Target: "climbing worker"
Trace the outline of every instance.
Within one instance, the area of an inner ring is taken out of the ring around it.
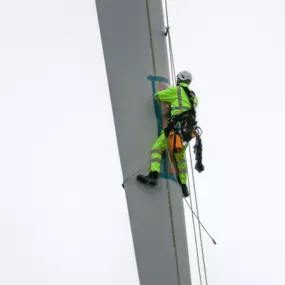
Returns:
[[[163,151],[166,151],[167,146],[167,142],[175,129],[175,125],[178,122],[182,123],[181,128],[184,130],[183,137],[174,134],[174,138],[178,139],[183,138],[187,143],[183,146],[181,140],[179,143],[179,151],[174,151],[178,172],[177,179],[181,187],[184,197],[188,197],[189,193],[187,185],[187,165],[185,155],[185,153],[188,143],[195,134],[193,127],[197,123],[195,119],[196,117],[196,109],[198,102],[198,100],[195,94],[189,87],[192,81],[192,76],[190,72],[186,71],[182,71],[177,76],[177,86],[172,86],[164,90],[157,92],[154,97],[158,102],[168,103],[170,106],[171,117],[167,127],[163,130],[158,138],[153,145],[151,151],[151,162],[149,174],[145,176],[140,174],[137,176],[137,180],[142,183],[155,186],[159,177]],[[198,171],[201,172],[204,168],[202,164],[199,164]],[[185,124],[187,129],[185,132]]]

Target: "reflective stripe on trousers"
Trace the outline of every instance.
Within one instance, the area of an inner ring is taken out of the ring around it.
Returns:
[[[179,173],[179,178],[181,183],[183,184],[187,184],[188,177],[187,176],[188,173],[187,168],[187,163],[185,155],[186,150],[188,145],[185,145],[183,148],[182,152],[178,153],[175,153],[175,156]]]
[[[164,131],[162,131],[161,134],[155,142],[152,147],[151,154],[151,161],[150,170],[152,171],[156,171],[160,173],[162,157],[163,152],[166,150],[165,137]],[[179,178],[181,183],[183,184],[187,184],[187,163],[185,157],[185,152],[187,148],[188,145],[184,145],[182,152],[178,153],[175,153],[175,157],[177,165],[179,172]]]
[[[151,161],[150,170],[160,172],[162,156],[162,153],[166,150],[165,139],[165,135],[163,130],[161,133],[161,134],[155,142],[152,147],[151,154]]]

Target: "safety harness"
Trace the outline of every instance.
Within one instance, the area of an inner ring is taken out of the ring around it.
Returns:
[[[196,136],[196,141],[194,147],[193,147],[195,155],[196,165],[195,163],[195,168],[198,172],[202,172],[204,169],[202,162],[202,142],[201,138],[202,132],[201,128],[197,126],[195,105],[194,103],[195,93],[186,87],[182,87],[188,95],[192,108],[178,115],[175,115],[171,117],[169,122],[167,126],[164,130],[166,137],[168,137],[169,145],[169,151],[174,153],[181,152],[184,145],[188,143]]]

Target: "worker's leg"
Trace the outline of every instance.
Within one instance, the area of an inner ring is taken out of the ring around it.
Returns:
[[[151,152],[151,158],[150,171],[155,171],[159,173],[161,173],[160,172],[162,157],[163,152],[166,150],[166,143],[165,134],[163,130],[161,133],[161,134],[155,142],[152,147]]]
[[[165,151],[166,147],[165,136],[164,131],[162,131],[160,136],[159,137],[155,142],[152,147],[151,154],[151,159],[150,170],[149,174],[145,176],[140,174],[137,176],[137,180],[145,184],[156,185],[157,181],[160,171],[161,166],[162,154]]]
[[[187,174],[187,165],[185,153],[186,151],[187,146],[188,145],[184,146],[181,152],[177,153],[175,153],[176,163],[177,161],[177,166],[179,171],[179,175],[180,183],[183,184],[187,184],[187,179],[188,181]]]
[[[175,156],[179,173],[179,180],[183,193],[184,197],[188,197],[189,196],[188,187],[187,189],[188,174],[187,167],[186,156],[185,154],[188,144],[184,146],[181,152],[177,153],[175,153]]]

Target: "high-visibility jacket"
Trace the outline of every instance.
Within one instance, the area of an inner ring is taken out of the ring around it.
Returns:
[[[189,85],[185,83],[181,82],[179,86],[172,86],[164,90],[157,92],[154,97],[157,101],[168,103],[170,104],[171,112],[171,116],[177,115],[192,108],[191,103],[188,96],[181,86],[189,88]],[[194,98],[194,107],[196,108],[198,104],[198,100],[196,96]]]

